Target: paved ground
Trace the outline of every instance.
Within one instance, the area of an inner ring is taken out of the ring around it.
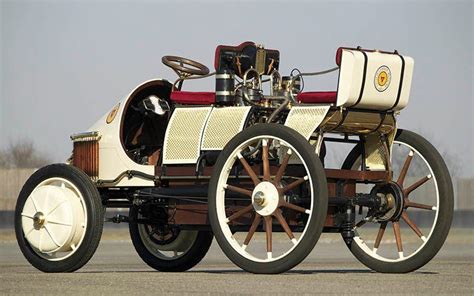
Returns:
[[[79,271],[71,274],[47,274],[39,272],[30,266],[22,256],[10,231],[0,231],[0,294],[30,295],[73,294],[105,295],[116,294],[138,295],[189,294],[341,294],[473,294],[474,254],[474,238],[472,230],[453,230],[447,242],[438,256],[423,268],[413,273],[398,275],[391,275],[374,273],[356,261],[347,250],[337,235],[331,234],[324,234],[317,246],[307,259],[293,270],[282,275],[254,275],[242,271],[231,263],[214,243],[205,259],[196,268],[184,273],[162,273],[153,271],[140,261],[126,235],[124,230],[105,230],[100,247],[91,261]]]

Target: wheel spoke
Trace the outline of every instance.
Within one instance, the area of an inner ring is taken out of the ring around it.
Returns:
[[[38,210],[39,212],[38,207],[34,198],[34,196],[31,196],[31,201],[32,199],[33,206],[36,212],[38,212]]]
[[[21,214],[22,217],[26,217],[32,219],[33,219],[33,216],[25,213],[23,211]]]
[[[308,209],[302,208],[304,207],[297,206],[293,204],[289,203],[285,201],[281,201],[280,204],[280,206],[288,208],[299,212],[309,214],[310,212],[310,210]]]
[[[374,243],[374,245],[373,252],[376,253],[378,248],[379,248],[380,244],[386,228],[387,224],[387,222],[382,222],[379,229],[376,239]]]
[[[409,201],[407,201],[406,200],[405,205],[407,208],[409,207],[421,209],[430,210],[436,210],[437,208],[438,207],[419,203],[417,203]]]
[[[38,248],[42,253],[43,251],[42,246],[43,236],[45,231],[42,231],[43,228],[39,230],[39,239]]]
[[[271,216],[266,216],[264,217],[265,223],[266,240],[267,258],[270,259],[272,258],[272,220]]]
[[[224,188],[234,192],[240,193],[246,195],[250,197],[252,196],[252,191],[251,191],[247,189],[242,188],[231,185],[226,184],[224,187]]]
[[[399,258],[403,258],[403,249],[401,235],[399,222],[398,221],[394,221],[393,223],[393,227],[396,241],[399,257]]]
[[[65,226],[72,226],[72,224],[68,223],[61,222],[53,220],[52,220],[48,218],[47,221],[48,224],[53,224]]]
[[[296,244],[297,242],[292,231],[291,230],[288,224],[285,220],[280,210],[277,209],[274,214],[273,214],[286,233],[291,241],[294,243],[292,244]]]
[[[404,190],[404,194],[407,196],[413,191],[425,183],[433,177],[430,175],[428,175],[423,178],[419,180],[410,186],[405,189]]]
[[[424,241],[426,241],[426,237],[423,235],[421,231],[413,221],[409,218],[408,214],[404,211],[403,210],[401,218],[402,216],[402,218],[418,236],[419,237]]]
[[[228,218],[228,222],[232,221],[240,217],[245,214],[249,213],[253,208],[253,205],[251,204],[241,209],[230,216]]]
[[[28,236],[36,229],[33,227],[25,233],[25,238],[29,239],[28,238]]]
[[[44,226],[44,227],[49,236],[53,242],[53,243],[59,247],[60,245],[53,236],[49,229],[47,225]]]
[[[256,185],[260,183],[260,181],[259,179],[253,170],[245,159],[241,154],[242,153],[238,153],[237,156],[247,173],[254,183]]]
[[[275,186],[279,186],[279,181],[280,183],[281,179],[283,176],[287,166],[292,153],[291,149],[288,149],[284,157],[283,158],[282,163],[281,163],[274,180],[273,181],[273,182]]]
[[[297,179],[297,180],[285,186],[284,188],[280,189],[279,189],[281,193],[285,193],[290,190],[293,189],[308,180],[308,176],[305,176],[305,177]]]
[[[270,173],[269,154],[269,144],[267,140],[265,138],[263,141],[262,139],[262,144],[263,148],[262,151],[263,171],[263,180],[266,181],[270,181]]]
[[[243,248],[244,249],[247,247],[258,226],[259,225],[261,220],[261,216],[257,213],[256,213],[255,217],[252,223],[248,233],[244,241]]]
[[[59,203],[52,209],[45,215],[48,216],[51,214],[61,206],[65,203],[69,201],[66,200],[64,200]]]
[[[405,161],[400,173],[399,177],[397,181],[398,184],[403,187],[403,184],[409,167],[414,154],[413,151],[410,151]]]

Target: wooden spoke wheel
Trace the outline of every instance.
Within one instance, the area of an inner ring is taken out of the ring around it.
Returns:
[[[284,126],[273,124],[259,124],[245,130],[233,138],[226,146],[219,156],[209,186],[209,217],[216,240],[229,259],[245,270],[255,273],[279,273],[289,270],[299,263],[310,253],[321,234],[327,211],[327,185],[324,171],[320,161],[314,152],[314,148],[300,135],[293,130]]]
[[[392,162],[394,181],[368,189],[366,185],[357,185],[358,192],[372,190],[379,196],[392,203],[391,209],[384,213],[375,214],[365,208],[360,210],[356,217],[355,236],[349,247],[352,253],[364,264],[370,268],[380,272],[395,273],[409,272],[420,268],[432,259],[442,246],[448,234],[452,219],[453,211],[453,191],[451,179],[447,168],[441,156],[429,142],[420,136],[412,132],[404,130],[398,130],[392,149]],[[361,148],[357,145],[349,154],[343,165],[343,169],[359,169],[361,161]]]
[[[26,259],[36,268],[45,272],[69,272],[77,270],[87,263],[94,253],[99,243],[103,226],[103,209],[100,196],[96,188],[88,176],[80,170],[72,166],[64,164],[54,164],[42,168],[36,171],[27,181],[20,192],[15,211],[15,227],[16,237],[20,248]]]
[[[214,235],[209,231],[187,230],[181,230],[175,226],[165,224],[159,225],[130,222],[129,225],[130,236],[135,249],[142,260],[151,267],[157,270],[167,272],[179,272],[188,270],[198,264],[206,254],[209,249]],[[138,207],[131,207],[129,214],[131,220],[144,219]]]

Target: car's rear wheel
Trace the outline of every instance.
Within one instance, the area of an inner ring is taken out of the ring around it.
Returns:
[[[185,271],[195,266],[203,259],[210,247],[213,239],[213,235],[211,231],[186,230],[181,230],[176,226],[165,224],[150,224],[141,222],[137,223],[136,221],[144,218],[139,207],[131,207],[129,215],[131,221],[129,225],[130,236],[135,249],[142,260],[151,267],[159,271],[168,272],[180,272]]]
[[[15,229],[17,241],[22,252],[27,260],[36,268],[45,272],[69,272],[77,270],[87,263],[94,253],[99,243],[103,226],[103,208],[98,191],[88,176],[83,172],[73,166],[62,164],[53,164],[40,169],[33,174],[27,181],[20,192],[15,211]]]
[[[388,273],[401,273],[413,271],[428,263],[436,254],[444,243],[450,228],[453,212],[453,189],[449,172],[441,156],[431,144],[421,136],[406,130],[398,130],[392,149],[392,163],[395,179],[389,183],[372,187],[362,184],[358,184],[358,193],[373,190],[376,194],[393,200],[401,212],[391,211],[378,216],[364,209],[356,218],[355,236],[349,247],[351,251],[358,260],[373,270]],[[361,159],[361,148],[358,144],[348,155],[343,165],[343,169],[360,169]]]

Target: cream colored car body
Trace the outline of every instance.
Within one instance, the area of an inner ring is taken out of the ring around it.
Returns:
[[[343,49],[339,77],[337,101],[335,105],[325,104],[309,105],[305,104],[293,106],[284,124],[294,129],[308,139],[323,121],[331,107],[345,108],[355,106],[362,109],[399,111],[404,108],[408,102],[414,63],[412,58],[398,55]],[[211,106],[177,106],[172,114],[168,124],[163,145],[163,165],[196,164],[202,151],[222,150],[226,143],[244,128],[246,121],[251,109],[249,106],[221,107]],[[135,162],[126,154],[121,142],[121,127],[125,109],[135,93],[139,90],[150,85],[161,85],[165,87],[171,87],[171,83],[163,79],[152,79],[141,84],[101,118],[88,130],[92,132],[98,132],[100,138],[99,145],[99,180],[113,180],[125,171],[134,170],[150,175],[155,175],[155,167],[151,165],[142,165]],[[132,178],[123,178],[113,186],[119,187],[130,186],[155,186],[153,181],[136,176]],[[381,72],[385,72],[386,82],[383,87],[377,84]],[[380,162],[379,167],[383,168],[384,164]]]

